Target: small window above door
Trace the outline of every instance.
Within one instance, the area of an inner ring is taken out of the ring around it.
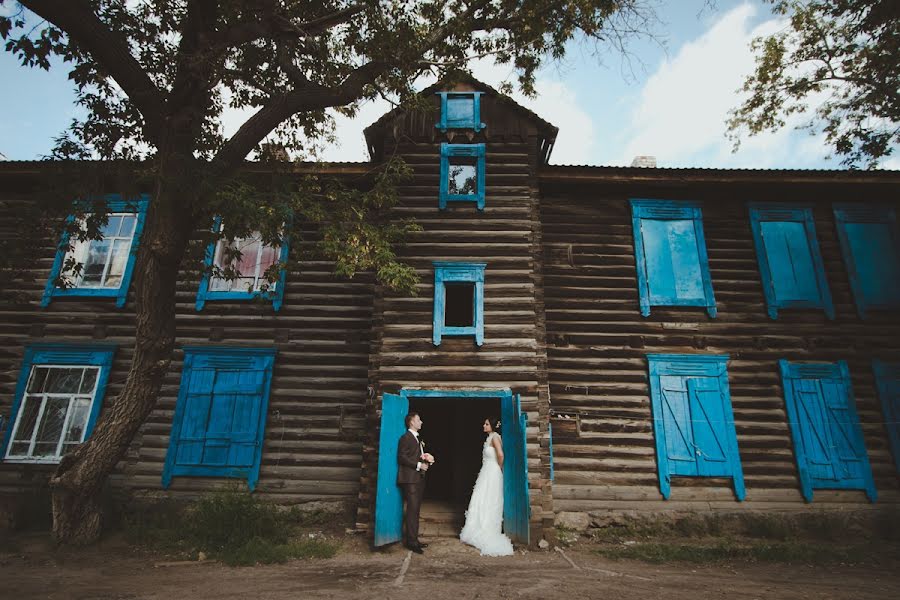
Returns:
[[[434,262],[435,276],[433,322],[433,344],[439,346],[443,336],[473,336],[477,345],[481,346],[484,341],[484,277],[485,263],[458,263]]]

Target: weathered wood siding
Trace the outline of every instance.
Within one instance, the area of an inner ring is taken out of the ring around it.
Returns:
[[[473,203],[450,203],[446,211],[438,210],[440,142],[444,140],[435,129],[436,113],[409,112],[390,125],[393,133],[386,142],[385,156],[397,152],[414,170],[414,178],[401,188],[401,205],[396,208],[397,217],[413,217],[423,228],[400,252],[401,257],[415,267],[421,279],[417,296],[410,298],[380,291],[376,297],[369,379],[376,395],[370,412],[369,435],[357,520],[360,527],[370,527],[374,509],[381,394],[401,389],[509,389],[521,395],[523,409],[529,416],[527,440],[532,539],[540,539],[542,527],[552,525],[548,454],[546,448],[547,390],[540,283],[540,228],[535,181],[538,142],[532,123],[487,98],[482,100],[482,121],[488,125],[485,134],[474,137],[471,142],[486,142],[486,209],[479,213]],[[477,347],[472,338],[444,338],[439,348],[432,345],[433,261],[486,262],[484,294],[484,346]],[[457,136],[453,143],[468,143]]]
[[[209,301],[201,313],[194,310],[200,272],[185,264],[176,299],[177,349],[161,390],[156,407],[140,431],[113,479],[115,485],[142,494],[192,495],[222,484],[224,480],[198,477],[176,477],[167,493],[161,489],[161,478],[182,371],[183,345],[277,348],[258,489],[259,493],[282,502],[333,501],[356,503],[364,428],[370,324],[373,292],[372,277],[365,275],[351,281],[333,277],[331,263],[304,259],[287,277],[282,309],[275,313],[270,303]],[[134,324],[133,299],[120,311],[111,302],[85,299],[56,299],[45,309],[38,307],[55,253],[55,241],[48,239],[43,253],[35,258],[22,286],[23,304],[0,306],[0,413],[8,418],[26,344],[41,342],[110,342],[119,345],[103,403],[108,407],[122,387],[132,354]],[[0,493],[14,493],[42,483],[55,467],[0,462]],[[308,244],[293,244],[292,256],[307,256]],[[13,221],[0,216],[2,224]]]
[[[850,185],[791,185],[685,184],[678,171],[646,173],[655,183],[620,183],[565,184],[557,180],[544,184],[541,208],[545,247],[545,289],[551,402],[555,412],[582,412],[580,438],[555,436],[554,510],[559,511],[631,511],[740,509],[803,510],[777,359],[808,361],[848,360],[860,419],[879,494],[879,504],[900,502],[898,483],[872,375],[871,359],[900,356],[900,315],[880,313],[863,322],[857,316],[834,225],[831,201],[878,200],[878,187],[864,193]],[[747,488],[747,501],[736,503],[729,479],[673,478],[671,500],[663,500],[658,487],[646,357],[648,353],[729,353],[728,373],[740,455]],[[710,320],[702,307],[654,307],[648,319],[640,316],[629,197],[702,200],[703,220],[718,317]],[[782,310],[775,322],[767,317],[746,201],[814,201],[817,233],[837,314],[836,320],[828,321],[821,310]],[[815,491],[813,507],[869,506],[862,491]]]

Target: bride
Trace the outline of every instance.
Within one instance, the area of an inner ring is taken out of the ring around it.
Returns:
[[[479,549],[482,555],[493,556],[513,555],[513,547],[508,537],[501,532],[503,509],[503,475],[502,468],[504,458],[499,430],[500,422],[493,426],[489,418],[484,420],[483,427],[484,433],[488,434],[484,444],[482,453],[483,463],[476,480],[466,515],[466,521],[460,535],[460,540]]]

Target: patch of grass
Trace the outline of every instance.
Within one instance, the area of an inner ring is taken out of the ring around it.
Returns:
[[[740,515],[740,520],[742,528],[742,532],[749,537],[784,541],[796,537],[797,532],[794,522],[780,515],[776,515],[763,513],[748,513]]]
[[[653,563],[679,562],[702,563],[715,563],[731,561],[803,563],[812,564],[825,564],[839,562],[858,562],[866,555],[862,547],[838,547],[830,545],[817,545],[793,542],[738,544],[731,541],[717,541],[707,544],[661,543],[657,542],[637,543],[629,545],[597,549],[596,552],[602,556],[613,559],[633,559]]]
[[[160,502],[133,510],[124,518],[126,538],[132,543],[153,549],[194,558],[202,551],[208,556],[231,565],[246,565],[280,563],[297,558],[329,558],[337,552],[339,545],[317,536],[301,535],[301,528],[334,523],[338,516],[326,511],[304,511],[297,509],[286,510],[239,489],[227,489],[206,495],[190,506],[180,506],[171,502]]]
[[[259,538],[253,538],[240,547],[229,547],[218,553],[216,557],[229,566],[251,566],[257,564],[280,564],[292,559],[320,559],[331,558],[336,554],[338,549],[337,545],[323,540],[316,539],[302,540],[280,544]]]

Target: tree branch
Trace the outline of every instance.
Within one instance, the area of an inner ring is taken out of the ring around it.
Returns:
[[[363,3],[351,5],[345,9],[299,24],[295,24],[287,18],[277,14],[273,9],[264,19],[247,22],[242,22],[220,33],[216,42],[227,47],[236,47],[263,37],[284,38],[296,41],[300,38],[311,37],[324,32],[333,27],[347,22],[354,16],[362,12],[366,7]]]
[[[164,110],[164,100],[163,95],[131,53],[126,40],[112,31],[102,22],[88,3],[81,0],[61,2],[50,0],[21,0],[21,4],[62,30],[81,47],[88,52],[117,83],[140,112],[144,120],[144,136],[154,144],[159,142]]]

